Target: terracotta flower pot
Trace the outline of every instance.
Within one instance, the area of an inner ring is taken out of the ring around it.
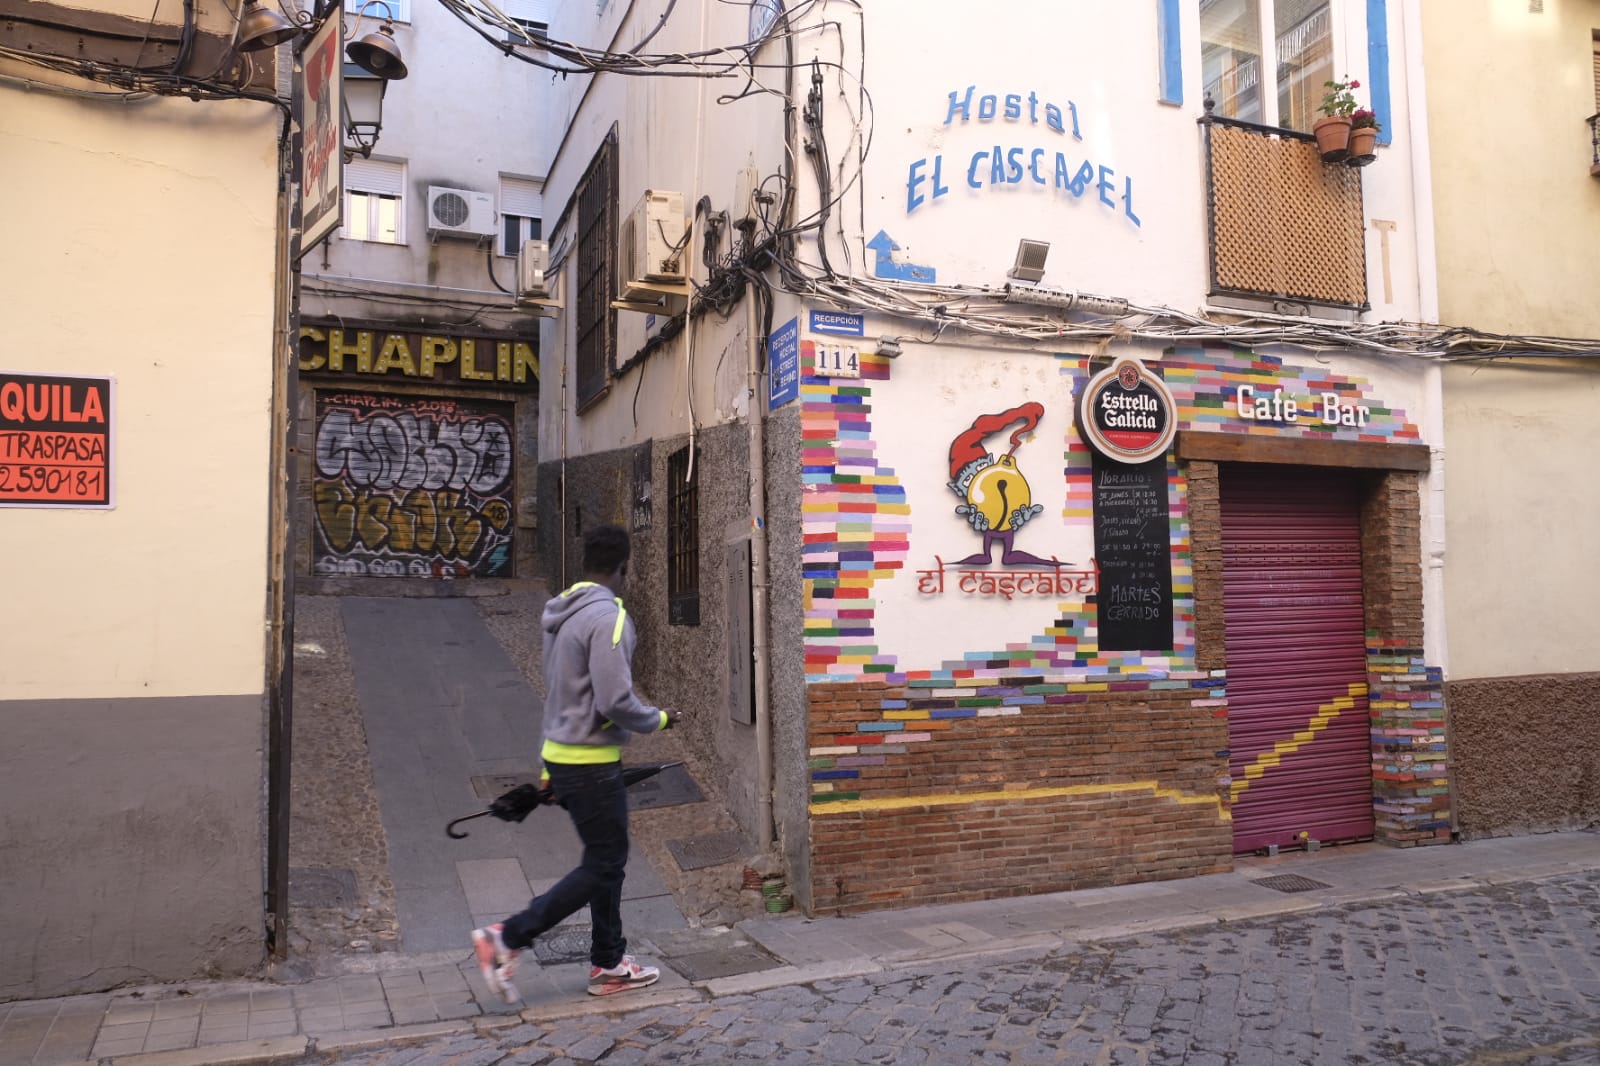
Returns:
[[[1375,149],[1379,131],[1373,126],[1352,128],[1349,138],[1347,164],[1351,166],[1366,166],[1376,160]]]
[[[1333,116],[1323,118],[1315,123],[1312,131],[1316,139],[1321,158],[1326,162],[1342,162],[1348,157],[1352,120],[1347,116]]]

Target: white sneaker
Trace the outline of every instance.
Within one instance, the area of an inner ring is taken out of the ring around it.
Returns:
[[[503,924],[498,923],[473,930],[471,935],[477,960],[486,985],[491,992],[509,1004],[518,1003],[522,997],[511,980],[517,970],[517,959],[522,951],[506,947],[502,938]]]
[[[656,982],[660,975],[658,968],[638,965],[632,955],[625,955],[616,966],[608,968],[591,966],[589,974],[588,994],[602,996],[644,987]]]

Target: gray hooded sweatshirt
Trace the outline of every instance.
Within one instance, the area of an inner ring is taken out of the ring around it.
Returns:
[[[665,726],[666,713],[641,701],[632,689],[631,662],[637,639],[633,622],[608,587],[581,581],[547,602],[542,618],[544,679],[547,691],[544,709],[542,758],[553,763],[586,764],[618,761],[629,732],[653,732]]]

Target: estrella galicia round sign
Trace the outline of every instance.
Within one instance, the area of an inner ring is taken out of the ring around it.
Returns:
[[[1176,428],[1175,403],[1163,380],[1136,359],[1123,357],[1091,378],[1079,398],[1079,428],[1087,443],[1106,458],[1129,464],[1141,463],[1163,455],[1171,444]]]

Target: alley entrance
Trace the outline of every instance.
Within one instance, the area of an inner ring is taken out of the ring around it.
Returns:
[[[1232,464],[1222,467],[1221,488],[1231,783],[1235,853],[1247,853],[1272,845],[1287,846],[1308,839],[1324,842],[1369,837],[1374,828],[1367,689],[1359,488],[1352,472],[1335,469]]]

